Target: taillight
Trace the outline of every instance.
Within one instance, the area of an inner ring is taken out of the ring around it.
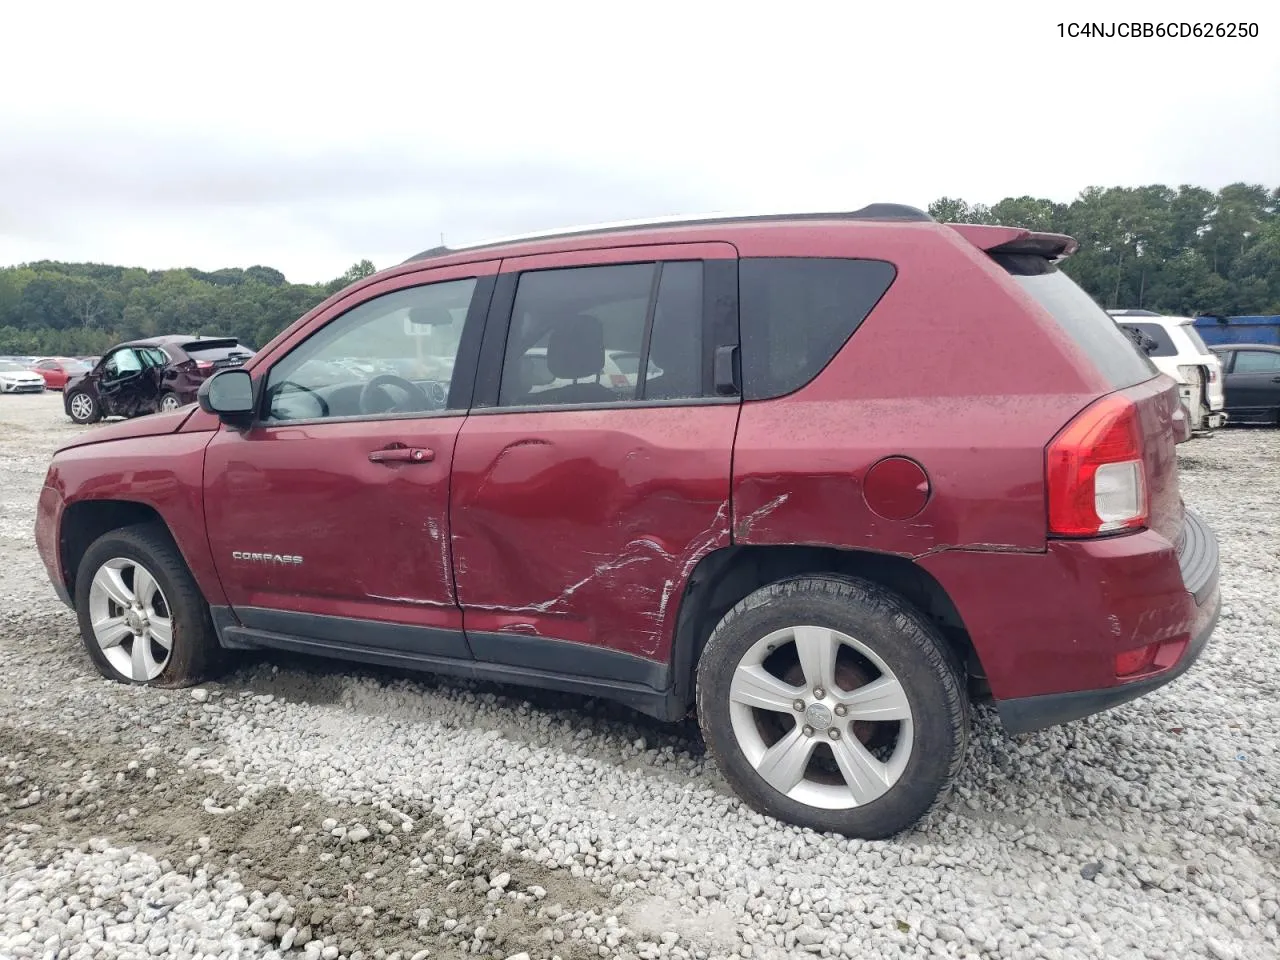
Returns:
[[[198,371],[206,374],[210,372],[214,369],[214,365],[212,362],[202,361],[196,361],[196,366]]]
[[[1144,527],[1148,522],[1145,469],[1142,457],[1142,438],[1136,406],[1124,396],[1114,393],[1090,405],[1060,431],[1048,446],[1046,470],[1050,535],[1080,537]]]

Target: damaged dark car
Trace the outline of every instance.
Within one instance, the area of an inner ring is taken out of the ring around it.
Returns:
[[[254,351],[234,338],[169,335],[127,342],[108,351],[88,373],[69,379],[64,391],[64,410],[75,423],[88,424],[110,416],[129,418],[157,412],[171,412],[194,402],[200,385],[217,371],[240,366],[254,355]]]

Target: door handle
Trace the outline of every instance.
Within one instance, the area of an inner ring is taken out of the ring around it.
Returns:
[[[424,448],[396,447],[372,451],[368,455],[369,461],[375,463],[425,463],[434,460],[434,451]]]

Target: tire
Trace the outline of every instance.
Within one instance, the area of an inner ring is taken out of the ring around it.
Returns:
[[[101,404],[91,395],[82,391],[76,391],[66,398],[66,409],[71,420],[79,424],[91,424],[101,419]]]
[[[83,642],[96,667],[106,678],[125,683],[173,688],[192,685],[205,679],[217,668],[221,655],[207,604],[168,532],[159,524],[141,524],[110,531],[93,542],[86,551],[76,574],[75,604]],[[141,600],[143,617],[134,609],[131,616],[120,601],[130,597]],[[139,597],[139,570],[148,575],[156,588],[154,592],[144,583]],[[112,625],[106,629],[100,624],[109,620]]]
[[[181,408],[183,405],[181,400],[175,393],[167,391],[160,396],[158,404],[158,412],[171,412]]]
[[[870,581],[832,576],[803,576],[762,587],[737,604],[714,630],[701,656],[697,674],[697,709],[706,747],[737,794],[756,811],[803,827],[868,839],[884,839],[914,825],[947,793],[965,758],[969,732],[969,709],[960,662],[935,628],[900,596]],[[808,673],[834,677],[817,702]],[[763,697],[770,707],[748,706],[742,701],[749,696]],[[837,651],[825,660],[813,651]],[[858,689],[877,683],[859,698]],[[801,661],[801,646],[810,654]]]

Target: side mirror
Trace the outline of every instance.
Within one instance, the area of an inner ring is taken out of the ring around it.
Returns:
[[[252,418],[254,406],[253,380],[247,371],[236,369],[222,370],[205,381],[198,390],[197,399],[202,410],[215,415],[225,422],[240,425],[247,424]]]

